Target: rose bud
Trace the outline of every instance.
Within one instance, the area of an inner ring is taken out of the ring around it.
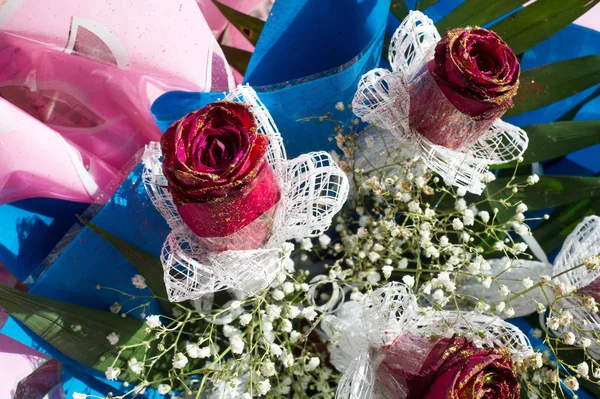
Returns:
[[[212,103],[199,110],[192,112],[170,126],[161,139],[163,173],[168,182],[168,189],[181,218],[210,250],[241,249],[256,249],[268,238],[274,206],[279,200],[281,195],[277,180],[270,165],[266,162],[265,155],[269,143],[266,135],[259,133],[256,119],[248,106],[240,103],[220,101]],[[212,239],[224,237],[238,237],[234,234],[251,224],[251,231],[244,230],[245,239]]]
[[[436,340],[409,334],[398,338],[391,344],[379,349],[376,356],[381,360],[376,372],[376,385],[382,398],[390,398],[399,397],[398,393],[402,391],[407,399],[474,398],[516,399],[520,397],[519,385],[508,348],[480,348],[460,335]]]
[[[448,31],[444,38],[436,44],[434,58],[427,63],[412,80],[409,85],[410,101],[410,112],[409,117],[411,126],[431,142],[448,148],[455,149],[471,144],[487,132],[496,119],[500,118],[509,108],[513,107],[512,98],[516,95],[519,83],[520,67],[518,59],[506,43],[494,32],[478,27],[463,29],[456,29]]]

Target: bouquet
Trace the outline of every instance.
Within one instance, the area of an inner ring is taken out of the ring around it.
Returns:
[[[171,91],[155,99],[151,111],[162,132],[138,140],[112,160],[75,139],[66,141],[66,151],[110,168],[91,167],[89,173],[49,178],[50,192],[77,180],[67,198],[94,202],[46,260],[46,269],[26,280],[32,287],[0,285],[0,305],[11,315],[1,331],[56,359],[22,383],[32,395],[82,398],[345,398],[352,399],[516,398],[581,398],[600,394],[600,319],[598,312],[600,273],[600,218],[594,216],[596,177],[547,176],[537,163],[583,147],[566,136],[578,127],[584,143],[591,143],[595,126],[568,121],[519,127],[520,119],[499,119],[545,106],[568,95],[551,85],[561,83],[568,69],[579,75],[568,82],[576,92],[594,85],[593,67],[582,60],[531,69],[529,47],[548,35],[529,21],[533,12],[549,17],[555,30],[573,21],[575,11],[558,11],[538,1],[487,28],[477,26],[506,15],[513,8],[468,1],[434,24],[438,5],[427,1],[431,12],[406,11],[404,1],[393,1],[388,10],[400,25],[385,39],[388,6],[371,0],[353,3],[343,12],[364,23],[340,47],[340,56],[323,57],[328,42],[314,44],[314,63],[275,70],[271,62],[293,35],[275,29],[305,34],[309,19],[326,32],[338,30],[336,20],[321,20],[314,4],[260,4],[246,14],[217,1],[192,9],[204,16],[217,10],[233,24],[211,41],[206,58],[215,72],[203,93]],[[142,118],[126,106],[130,124],[144,133],[149,109]],[[45,133],[68,137],[49,118],[42,125]],[[248,46],[231,47],[245,36],[256,47],[249,63]],[[525,19],[530,32],[520,36],[512,33]],[[61,370],[62,379],[43,379],[44,372]],[[19,109],[9,107],[13,116],[29,120]],[[79,43],[85,57],[99,56]],[[8,47],[18,55],[20,39]],[[378,59],[382,47],[390,66]],[[24,189],[10,199],[29,196]],[[298,54],[310,54],[310,48],[298,48]],[[207,92],[220,84],[225,92]],[[104,31],[84,21],[78,25]],[[224,55],[237,71],[222,63]]]

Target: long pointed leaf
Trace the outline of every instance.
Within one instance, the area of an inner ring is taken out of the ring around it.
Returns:
[[[568,205],[557,208],[551,215],[550,219],[544,222],[532,232],[534,236],[546,253],[550,253],[561,247],[567,236],[572,232],[576,225],[582,221],[584,217],[596,214],[600,214],[600,198],[587,198]]]
[[[520,189],[514,196],[511,201],[514,202],[521,200],[526,203],[530,210],[536,210],[550,208],[568,204],[588,198],[592,198],[600,196],[600,177],[562,176],[542,176],[537,184]],[[510,178],[499,178],[488,186],[490,192],[494,192],[494,188],[504,187]]]
[[[134,246],[103,229],[80,217],[79,220],[109,243],[115,247],[127,261],[137,268],[146,281],[146,283],[154,295],[158,297],[159,302],[164,311],[170,311],[174,305],[167,300],[167,294],[164,282],[164,278],[162,265],[159,259],[145,251]]]
[[[524,0],[503,0],[499,1],[483,0],[466,0],[453,10],[440,21],[436,25],[439,31],[442,35],[449,29],[470,26],[484,25],[514,10],[525,2]]]
[[[563,156],[577,150],[585,148],[600,143],[600,121],[576,121],[574,122],[558,122],[545,124],[531,125],[523,128],[528,134],[530,141],[529,146],[523,157],[524,159],[521,164],[526,165]],[[502,164],[495,167],[496,169],[501,168],[511,168],[515,166],[514,164]]]
[[[417,0],[415,9],[416,8],[418,10],[424,10],[433,5],[437,3],[438,3],[439,0]]]
[[[553,35],[574,21],[589,10],[596,4],[600,2],[600,0],[538,0],[533,3],[523,8],[492,26],[492,30],[499,34],[511,47],[513,51],[517,54],[521,53]],[[506,1],[490,1],[490,3],[503,3]]]
[[[401,22],[402,22],[404,18],[408,15],[408,9],[406,5],[405,0],[392,0],[391,3],[390,10],[395,17]]]
[[[243,50],[231,47],[224,45],[220,45],[221,48],[226,58],[228,63],[241,74],[244,75],[246,71],[252,55],[250,52]]]
[[[573,107],[566,112],[559,118],[556,120],[561,121],[569,121],[574,119],[579,111],[590,101],[594,99],[600,95],[600,86],[592,93],[582,101],[578,104]]]
[[[252,16],[244,14],[216,0],[213,0],[213,2],[230,23],[236,27],[255,47],[256,45],[265,23],[261,20]]]
[[[115,349],[105,337],[113,331],[120,337],[119,345],[129,345],[141,343],[145,338],[143,321],[132,318],[123,318],[112,313],[59,301],[21,292],[0,284],[0,305],[14,317],[51,345],[72,359],[103,372],[112,365],[115,357]],[[141,349],[124,351],[125,357],[135,356]],[[122,358],[116,363],[116,367],[127,369]]]
[[[593,55],[545,65],[525,71],[521,75],[521,82],[518,93],[514,101],[516,106],[507,112],[505,116],[515,115],[533,110],[551,104],[580,92],[588,88],[600,83],[600,55]]]

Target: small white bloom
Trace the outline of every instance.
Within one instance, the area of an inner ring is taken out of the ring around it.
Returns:
[[[496,177],[493,173],[488,171],[483,176],[482,180],[484,183],[488,183],[493,181],[497,178]]]
[[[307,292],[310,288],[308,284],[306,283],[302,283],[300,286],[302,291],[303,291]]]
[[[523,213],[527,211],[528,209],[527,205],[523,203],[521,203],[517,206],[516,211],[516,213]]]
[[[255,385],[258,396],[264,396],[270,391],[271,387],[270,383],[268,379],[267,379],[260,381]]]
[[[466,209],[467,207],[466,201],[462,198],[461,198],[457,200],[455,204],[455,209],[459,211],[462,211]]]
[[[487,224],[490,219],[490,217],[489,212],[485,211],[480,211],[478,214],[478,215],[483,222]]]
[[[380,255],[377,253],[373,251],[370,251],[368,255],[369,260],[373,263],[377,262],[380,258]]]
[[[531,185],[538,183],[540,178],[539,177],[537,174],[533,174],[527,178],[527,182],[530,186]]]
[[[112,332],[106,337],[110,344],[114,346],[115,345],[119,342],[119,336],[114,332]]]
[[[600,367],[596,367],[593,372],[593,374],[594,378],[599,379],[600,379]]]
[[[455,230],[459,231],[463,229],[464,227],[464,226],[460,219],[456,218],[455,217],[452,221],[452,228]]]
[[[320,244],[323,248],[325,248],[330,244],[331,240],[331,238],[327,235],[322,235],[318,237],[318,240]]]
[[[568,388],[573,391],[577,391],[579,388],[579,384],[576,378],[572,376],[566,377],[563,381],[565,385]]]
[[[492,278],[490,277],[486,277],[482,282],[482,286],[487,289],[489,289],[491,285],[492,281]]]
[[[251,320],[252,320],[252,315],[248,313],[243,313],[245,314],[240,315],[239,320],[240,325],[244,326],[248,325]]]
[[[370,284],[374,285],[378,284],[381,279],[381,278],[380,274],[376,271],[372,271],[367,274],[366,279]]]
[[[501,295],[505,297],[509,295],[510,294],[510,290],[509,289],[506,285],[502,284],[499,287],[499,291]]]
[[[571,332],[565,332],[563,335],[563,339],[566,345],[573,345],[575,342],[575,335]]]
[[[581,342],[582,347],[586,348],[590,346],[592,343],[591,339],[587,338],[583,338],[582,337]]]
[[[294,344],[298,342],[302,336],[302,334],[294,330],[290,334],[290,342]]]
[[[162,324],[158,315],[152,315],[147,317],[146,316],[146,321],[147,325],[151,328],[157,328],[161,326]]]
[[[412,201],[408,203],[408,208],[410,212],[417,213],[422,213],[422,211],[418,203],[414,201]]]
[[[345,106],[343,102],[339,101],[335,104],[335,109],[339,111],[343,111],[345,110]]]
[[[164,384],[159,384],[157,388],[158,393],[162,395],[168,394],[171,390],[171,389],[170,385]]]
[[[117,314],[119,313],[121,309],[121,305],[117,302],[115,302],[110,306],[109,310],[110,308],[111,313]]]
[[[131,280],[135,288],[139,289],[143,289],[147,288],[147,285],[145,281],[144,277],[139,274],[136,274]]]
[[[285,294],[280,290],[279,289],[275,289],[272,293],[272,297],[277,301],[281,301],[285,298]]]
[[[260,371],[262,375],[266,377],[270,377],[276,374],[275,365],[274,363],[270,361],[265,361],[261,366]]]
[[[316,318],[317,314],[317,313],[314,308],[315,307],[310,306],[303,309],[302,312],[303,317],[310,321],[312,321]]]
[[[444,298],[444,294],[442,290],[440,289],[436,289],[433,294],[432,297],[436,302],[439,302],[443,300]]]
[[[511,307],[507,309],[506,309],[504,313],[509,319],[515,315],[515,310]]]
[[[72,395],[72,398],[75,399],[85,399],[89,397],[85,394],[79,393],[78,392],[74,392]]]
[[[449,245],[449,240],[447,236],[444,235],[440,237],[439,242],[442,247],[445,247]]]
[[[435,215],[435,211],[433,209],[429,208],[427,208],[424,212],[425,217],[429,218],[433,218]]]
[[[271,353],[276,356],[278,357],[282,355],[283,353],[282,349],[281,348],[278,344],[274,343],[271,343],[270,348]]]
[[[382,270],[383,275],[386,280],[389,279],[393,270],[393,267],[391,266],[387,266],[387,265],[383,267]]]
[[[523,222],[525,219],[525,215],[522,213],[517,213],[514,217],[514,219],[518,222]]]
[[[583,259],[583,263],[588,270],[597,270],[600,266],[600,258],[597,256],[588,256]]]
[[[526,251],[528,247],[527,244],[523,243],[515,243],[513,247],[514,252],[518,254],[518,253],[522,253]]]
[[[292,282],[286,281],[282,286],[283,292],[286,294],[290,294],[294,292],[294,285]]]
[[[312,250],[313,246],[312,242],[310,238],[304,238],[300,241],[301,247],[302,250],[308,251]]]
[[[128,366],[131,371],[135,374],[139,374],[143,371],[144,365],[141,361],[140,363],[136,358],[133,358],[128,361]]]
[[[538,314],[542,314],[545,313],[546,309],[546,307],[541,303],[537,303],[536,305],[536,309]]]
[[[406,258],[402,258],[398,263],[397,268],[400,269],[406,269],[408,265],[408,259]]]
[[[501,313],[503,312],[506,306],[505,302],[501,301],[503,302],[499,302],[496,306],[496,312]]]
[[[462,197],[465,196],[467,192],[465,187],[459,187],[456,192],[458,196]]]
[[[299,308],[295,306],[292,305],[288,307],[287,312],[287,318],[292,319],[294,319],[299,316],[301,312]]]
[[[195,343],[187,342],[186,345],[186,351],[187,355],[191,358],[199,358],[200,356],[200,349],[199,345]]]
[[[494,245],[494,250],[498,251],[502,251],[504,249],[505,245],[502,241],[497,241]]]
[[[463,222],[465,226],[472,226],[474,223],[475,217],[473,212],[469,209],[465,209],[463,212]]]
[[[117,378],[120,374],[120,369],[111,367],[110,367],[106,370],[105,375],[107,379],[112,381],[117,379]]]
[[[521,283],[525,289],[528,289],[532,287],[533,286],[533,282],[531,278],[527,277],[521,281]]]
[[[567,311],[563,310],[559,315],[559,319],[561,324],[565,326],[571,324],[574,318],[570,311]]]
[[[548,317],[546,321],[547,326],[552,330],[558,330],[560,327],[560,322],[558,318],[554,317]]]
[[[174,356],[172,364],[174,368],[180,369],[184,368],[187,364],[188,362],[188,358],[182,353],[178,353]]]
[[[413,276],[409,275],[404,275],[406,276],[403,276],[402,280],[407,287],[412,288],[414,285],[415,284],[415,280]]]
[[[282,331],[290,333],[292,331],[293,327],[291,321],[284,319],[281,323],[281,329]]]
[[[236,354],[240,354],[243,352],[245,344],[240,335],[236,335],[230,338],[229,337],[232,353]]]
[[[306,364],[305,369],[305,370],[309,372],[315,370],[320,364],[320,359],[317,357],[311,357],[308,363]]]

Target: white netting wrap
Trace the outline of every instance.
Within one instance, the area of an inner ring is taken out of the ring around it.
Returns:
[[[366,296],[360,302],[351,301],[344,304],[336,314],[326,317],[324,321],[325,332],[334,343],[329,346],[331,363],[339,370],[344,372],[336,394],[336,398],[365,399],[377,397],[376,377],[373,367],[373,351],[390,344],[399,337],[402,345],[408,345],[410,359],[402,360],[410,369],[419,370],[431,347],[422,347],[418,343],[423,341],[413,337],[449,337],[455,334],[462,334],[481,347],[507,348],[515,361],[521,361],[534,353],[526,335],[517,327],[498,318],[472,313],[444,312],[434,311],[424,315],[419,314],[415,298],[407,287],[398,283],[391,283]],[[394,397],[405,398],[406,392],[399,390]]]
[[[377,69],[368,72],[361,78],[353,102],[353,112],[364,121],[375,125],[384,130],[392,132],[398,140],[414,144],[416,155],[422,158],[428,167],[439,174],[447,184],[462,187],[475,194],[480,194],[484,188],[482,180],[490,165],[511,162],[520,157],[528,146],[528,135],[519,128],[498,119],[484,136],[473,143],[456,150],[434,144],[425,138],[409,125],[410,98],[408,85],[432,56],[436,44],[440,39],[440,35],[430,19],[419,11],[411,11],[394,34],[390,43],[389,55],[392,71]]]
[[[260,101],[252,88],[248,86],[239,86],[235,91],[226,96],[224,100],[240,102],[249,105],[258,123],[258,132],[269,137],[269,145],[266,155],[267,163],[273,169],[283,197],[269,214],[254,221],[239,231],[225,238],[228,244],[234,244],[249,239],[247,231],[251,231],[254,224],[265,223],[264,219],[269,218],[271,233],[266,242],[256,249],[246,250],[211,251],[207,249],[214,239],[198,237],[187,227],[179,215],[167,187],[168,183],[162,173],[162,155],[159,143],[150,143],[146,148],[143,158],[143,181],[149,196],[156,208],[166,220],[172,230],[164,244],[161,256],[168,295],[171,301],[180,301],[199,298],[203,295],[226,289],[237,291],[242,296],[251,295],[268,286],[282,268],[284,260],[289,256],[291,243],[286,245],[286,241],[297,238],[314,237],[322,234],[328,229],[334,216],[341,208],[347,198],[349,187],[347,177],[326,152],[312,152],[291,160],[287,160],[281,137],[268,111]]]
[[[555,275],[563,272],[569,271],[558,278],[578,288],[582,288],[588,285],[600,277],[600,267],[596,270],[589,270],[585,267],[579,267],[573,270],[569,270],[582,264],[585,258],[590,257],[595,257],[600,254],[600,218],[597,216],[586,217],[581,223],[579,223],[565,241],[561,250],[555,261],[554,272]]]

